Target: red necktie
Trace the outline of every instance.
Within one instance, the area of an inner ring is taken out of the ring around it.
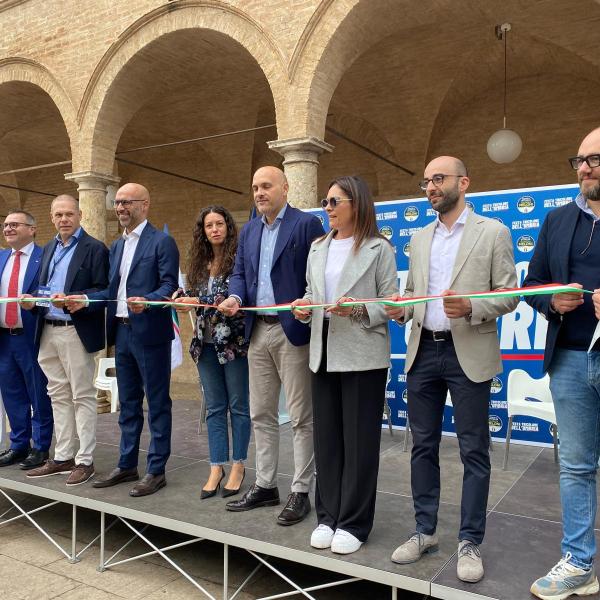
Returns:
[[[8,297],[14,298],[18,297],[20,262],[21,251],[16,251],[14,255],[14,261],[8,287]],[[11,303],[7,303],[5,316],[6,326],[9,328],[15,328],[18,322],[18,306],[16,302]]]

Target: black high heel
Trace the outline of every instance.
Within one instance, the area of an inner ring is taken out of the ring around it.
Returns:
[[[212,490],[208,490],[202,489],[201,492],[201,499],[205,499],[209,498],[214,497],[220,488],[221,484],[221,482],[225,477],[225,471],[223,467],[221,465],[221,476],[218,482],[216,487]]]
[[[240,490],[245,478],[245,468],[243,474],[243,475],[239,485],[237,489],[228,488],[224,486],[221,494],[223,498],[229,497],[237,494]]]

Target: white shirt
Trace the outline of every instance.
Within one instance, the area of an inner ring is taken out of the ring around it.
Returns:
[[[23,283],[29,260],[32,254],[34,247],[34,241],[19,250],[23,253],[20,256],[20,265],[18,285],[18,295],[22,294]],[[0,285],[0,296],[7,297],[10,278],[14,263],[15,249],[11,253],[2,273]],[[5,313],[6,315],[6,304],[0,304],[0,327],[6,328]],[[17,323],[14,328],[22,328],[21,309],[17,304]]]
[[[331,239],[328,251],[325,272],[325,303],[334,303],[340,298],[337,294],[339,279],[344,266],[352,250],[354,243],[354,237],[342,239]],[[325,313],[326,318],[330,317],[330,313]]]
[[[134,254],[141,235],[147,223],[146,219],[133,230],[129,233],[123,232],[123,237],[125,241],[119,270],[120,280],[117,295],[117,305],[116,316],[125,318],[129,316],[126,301],[127,297],[126,286],[129,272]]]
[[[437,223],[432,241],[429,268],[428,296],[437,295],[449,288],[453,270],[469,209],[465,208],[450,230],[441,222],[438,214]],[[423,327],[432,331],[450,330],[450,320],[446,317],[443,307],[443,300],[439,299],[426,303],[426,307]]]

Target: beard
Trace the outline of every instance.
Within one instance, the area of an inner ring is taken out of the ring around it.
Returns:
[[[440,190],[436,190],[434,194],[429,195],[428,198],[434,209],[440,214],[445,214],[454,208],[458,202],[460,197],[459,188],[458,190],[458,183],[454,188],[443,192]],[[433,206],[432,197],[435,198],[436,202],[435,206]]]
[[[588,200],[596,201],[600,200],[600,181],[596,179],[596,180],[585,180],[580,179],[579,182],[580,187],[580,191],[584,197]],[[594,181],[594,185],[584,185],[586,184],[590,184]]]

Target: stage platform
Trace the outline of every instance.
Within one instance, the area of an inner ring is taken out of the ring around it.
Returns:
[[[122,518],[121,522],[140,531],[140,524],[147,524],[221,544],[224,550],[223,595],[230,598],[228,552],[232,546],[249,551],[263,568],[274,568],[270,556],[338,574],[338,580],[357,578],[389,586],[389,598],[420,597],[404,595],[402,590],[445,599],[484,598],[515,600],[531,598],[529,587],[533,580],[546,572],[559,559],[561,533],[558,485],[558,466],[553,462],[553,450],[512,444],[508,470],[502,471],[503,444],[494,442],[492,482],[490,492],[487,534],[482,549],[486,575],[479,584],[464,584],[456,579],[456,553],[462,471],[456,439],[444,436],[441,449],[442,501],[439,518],[440,551],[412,565],[400,566],[389,561],[392,551],[413,532],[414,523],[410,485],[409,453],[402,451],[404,432],[382,430],[381,458],[375,527],[368,541],[359,552],[345,557],[309,547],[309,536],[316,523],[314,512],[303,523],[290,527],[277,526],[276,517],[282,507],[263,508],[243,513],[225,512],[226,500],[219,497],[201,501],[199,495],[209,469],[206,432],[198,434],[199,402],[177,401],[174,406],[173,454],[168,464],[167,487],[155,495],[136,499],[128,496],[131,483],[96,491],[89,484],[67,489],[61,476],[29,481],[18,468],[8,467],[0,470],[0,489],[18,500],[22,493],[73,506],[73,522],[80,507],[100,513],[102,536],[94,543],[101,545],[102,557],[111,531],[106,531],[113,516]],[[95,459],[97,473],[106,473],[115,466],[118,453],[117,415],[99,415],[98,444]],[[291,431],[288,425],[281,428],[280,465],[280,493],[284,501],[289,489],[292,466]],[[355,584],[350,582],[338,588],[339,598],[361,598]],[[319,593],[289,581],[291,591],[309,598],[320,598]],[[243,490],[254,481],[254,471],[249,467]],[[254,447],[251,443],[248,465],[254,465]],[[182,555],[189,540],[173,549]],[[81,547],[64,555],[74,559]],[[149,437],[144,433],[141,447],[147,447]],[[329,574],[325,579],[329,582],[337,579]],[[196,591],[190,582],[190,598]],[[101,558],[101,567],[111,567]]]

